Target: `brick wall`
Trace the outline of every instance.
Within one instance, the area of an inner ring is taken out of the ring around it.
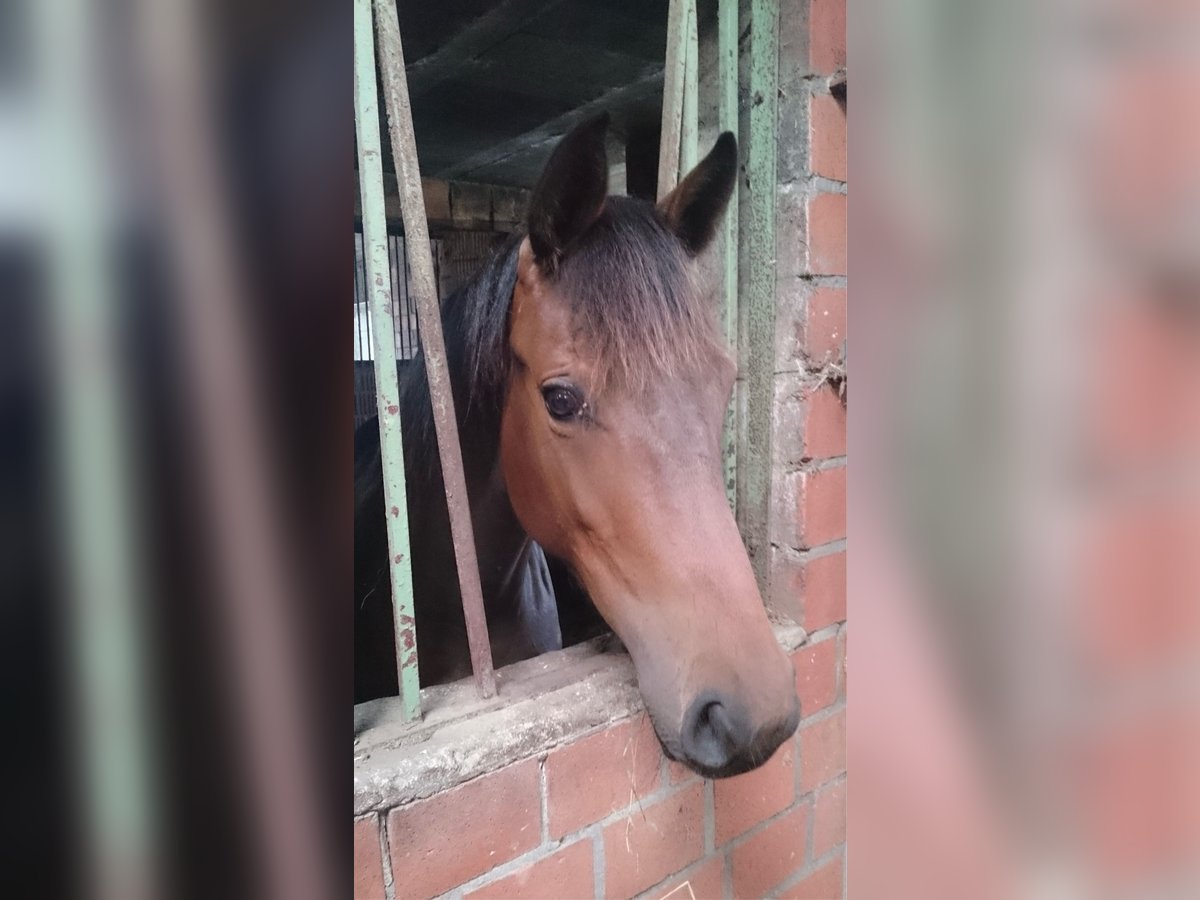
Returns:
[[[846,813],[844,631],[828,628],[821,639],[793,651],[803,718],[799,730],[763,767],[747,775],[718,781],[704,780],[664,758],[643,713],[432,796],[355,820],[355,896],[361,898],[450,896],[461,897],[661,897],[687,883],[695,897],[841,897],[844,878]]]
[[[847,356],[847,126],[845,110],[830,92],[831,86],[845,80],[845,0],[804,0],[781,5],[778,115],[776,325],[772,508],[770,530],[772,559],[768,591],[770,606],[816,633],[845,621],[847,447],[846,442]]]

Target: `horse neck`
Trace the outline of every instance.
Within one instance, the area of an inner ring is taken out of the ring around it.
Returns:
[[[454,398],[463,466],[484,596],[489,608],[504,608],[519,588],[529,539],[511,507],[499,459],[502,387],[472,382],[473,372],[463,335],[461,309],[450,300],[443,306],[443,327],[446,343],[446,357]],[[439,512],[435,519],[446,516],[442,467],[432,420],[432,405],[423,371],[424,359],[420,354],[411,363],[415,370],[407,372],[404,407],[412,426],[405,423],[405,454],[410,472],[409,489],[415,493],[419,508]],[[433,543],[424,551],[442,558],[441,568],[453,567],[453,550],[446,544],[448,521],[444,528],[430,530]]]

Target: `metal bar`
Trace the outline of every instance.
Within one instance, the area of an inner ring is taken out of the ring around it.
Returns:
[[[692,0],[670,0],[664,73],[664,79],[657,187],[657,199],[661,200],[677,185],[680,160],[680,141],[684,99],[684,89],[686,62],[685,46],[687,26],[687,8]]]
[[[740,242],[741,261],[748,280],[738,311],[744,319],[746,342],[742,345],[745,368],[746,428],[746,454],[739,455],[738,480],[739,521],[760,586],[765,595],[769,565],[769,518],[772,448],[772,411],[774,388],[776,140],[778,24],[778,4],[772,0],[751,0],[751,30],[749,144],[747,150],[748,202],[747,229]]]
[[[97,899],[151,898],[163,890],[157,862],[162,843],[156,762],[151,728],[147,649],[143,621],[146,598],[135,531],[136,483],[128,451],[129,419],[122,395],[121,306],[115,284],[109,228],[113,220],[111,179],[105,165],[104,99],[94,77],[97,66],[95,29],[101,20],[90,3],[62,1],[33,4],[24,39],[33,45],[36,86],[46,104],[41,121],[50,170],[56,173],[50,198],[50,301],[48,308],[54,367],[54,452],[58,477],[56,502],[65,530],[65,565],[61,570],[71,597],[63,635],[70,654],[68,677],[75,715],[71,745],[82,807],[82,833],[86,856],[83,880]]]
[[[495,694],[496,686],[474,541],[453,398],[446,360],[439,306],[419,172],[400,31],[394,2],[376,0],[377,32],[383,84],[393,155],[396,161],[408,259],[412,269],[418,318],[423,336],[423,348],[434,417],[473,670],[480,693],[486,698]]]
[[[738,0],[719,0],[718,17],[718,53],[719,87],[718,118],[720,131],[739,132],[738,91]],[[738,360],[741,356],[738,340],[738,190],[734,189],[724,219],[723,262],[724,289],[723,322],[725,337]],[[735,383],[733,395],[726,414],[722,440],[723,462],[727,497],[732,508],[737,507],[737,445],[739,398],[741,383],[740,377]]]
[[[696,0],[687,0],[684,81],[678,178],[681,180],[698,163],[698,33]]]
[[[185,406],[196,427],[201,490],[211,517],[215,587],[212,600],[226,662],[234,724],[239,734],[239,770],[245,772],[247,830],[262,861],[261,893],[266,896],[328,896],[336,892],[336,856],[321,826],[321,801],[312,779],[319,766],[312,742],[311,698],[303,695],[297,675],[302,669],[295,611],[294,569],[281,543],[280,498],[273,488],[269,449],[246,316],[250,306],[231,222],[232,200],[215,116],[214,87],[207,67],[213,49],[200,5],[192,0],[141,0],[131,6],[129,20],[138,33],[138,83],[146,88],[138,98],[154,128],[150,161],[163,197],[162,229],[178,280],[177,335],[187,366]]]
[[[374,342],[374,361],[388,538],[389,570],[392,591],[399,692],[404,720],[412,720],[421,716],[419,678],[409,541],[409,532],[393,316],[392,287],[382,175],[382,147],[379,123],[371,0],[354,0],[355,114],[368,294]]]

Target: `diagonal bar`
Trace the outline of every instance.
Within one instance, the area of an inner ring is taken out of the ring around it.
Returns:
[[[437,437],[473,671],[481,695],[488,698],[497,692],[483,601],[452,392],[447,367],[440,311],[422,193],[400,31],[394,2],[375,0],[377,35],[382,80],[393,154],[396,163],[405,232],[406,252],[411,271]]]

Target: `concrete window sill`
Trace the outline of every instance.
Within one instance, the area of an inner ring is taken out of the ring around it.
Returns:
[[[355,706],[354,813],[356,817],[433,795],[518,760],[532,757],[644,710],[630,657],[623,651],[605,652],[603,648],[612,638],[597,639],[497,670],[498,697],[480,700],[471,679],[422,690],[423,719],[415,723],[402,723],[395,698],[379,699]],[[804,643],[807,634],[795,625],[776,625],[776,639],[789,653]]]

